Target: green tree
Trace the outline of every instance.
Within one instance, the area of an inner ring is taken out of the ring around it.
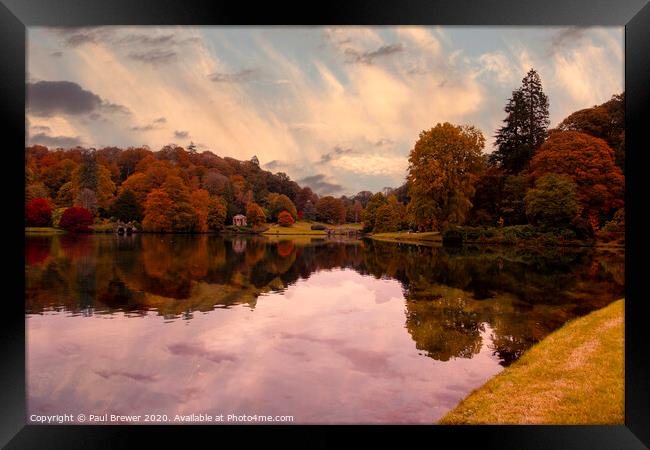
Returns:
[[[56,208],[52,213],[52,226],[58,228],[60,223],[60,220],[62,216],[66,209],[66,207]]]
[[[504,181],[499,212],[500,216],[504,219],[506,225],[517,225],[526,223],[525,204],[525,196],[529,188],[529,179],[527,173],[522,173],[517,175],[512,175],[506,176]]]
[[[294,221],[297,219],[297,212],[296,207],[292,201],[285,194],[272,193],[267,196],[268,209],[270,215],[269,219],[275,221],[277,220],[280,212],[285,211],[290,213]]]
[[[511,174],[515,174],[527,168],[532,156],[545,140],[550,122],[549,117],[549,103],[548,98],[543,91],[540,77],[535,70],[531,69],[523,79],[521,87],[514,91],[505,108],[507,116],[502,127],[497,131],[496,138],[497,150],[490,155],[489,160],[491,164],[496,165]]]
[[[385,196],[380,192],[379,192],[372,195],[369,200],[366,207],[362,212],[361,216],[363,223],[363,231],[368,232],[374,231],[375,227],[376,220],[376,216],[378,209],[387,204],[387,200]]]
[[[72,206],[73,201],[74,197],[73,194],[74,190],[72,181],[67,183],[63,184],[57,193],[56,200],[56,204],[61,207],[67,207]]]
[[[473,200],[473,206],[469,221],[471,225],[496,225],[502,215],[501,209],[502,203],[505,180],[506,178],[501,170],[495,167],[489,167],[482,172],[476,184],[476,193]]]
[[[378,233],[387,232],[393,232],[399,230],[400,220],[400,212],[396,198],[394,195],[390,195],[388,199],[387,203],[377,208],[375,216],[375,223],[373,231]]]
[[[316,210],[314,204],[309,200],[307,200],[304,205],[303,210],[303,216],[304,220],[311,221],[317,220],[316,219]]]
[[[481,132],[473,126],[456,126],[449,123],[439,124],[427,131],[421,132],[419,138],[409,156],[408,180],[410,201],[409,210],[418,229],[425,230],[444,229],[450,224],[463,224],[472,206],[471,200],[475,192],[474,184],[483,167],[483,160],[481,153],[484,147],[485,140]]]
[[[142,219],[142,209],[134,192],[127,188],[120,193],[110,209],[110,215],[122,221],[135,221],[140,222]]]
[[[576,184],[567,176],[550,173],[538,179],[535,184],[534,188],[529,190],[525,197],[525,204],[526,214],[530,223],[549,228],[559,228],[568,227],[573,219],[579,211],[579,205],[576,192]]]
[[[98,177],[98,164],[93,151],[85,151],[82,155],[82,162],[75,171],[74,176],[74,182],[76,190],[80,190],[85,188],[93,191],[97,191]]]

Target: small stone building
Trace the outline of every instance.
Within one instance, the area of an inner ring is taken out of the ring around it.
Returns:
[[[126,234],[129,235],[137,231],[137,229],[136,228],[130,220],[127,224],[118,220],[115,230],[117,234],[122,235]]]
[[[246,226],[247,224],[246,216],[240,214],[233,216],[233,225],[238,226]]]

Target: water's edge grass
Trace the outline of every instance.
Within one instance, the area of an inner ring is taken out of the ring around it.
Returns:
[[[601,309],[567,323],[531,348],[517,361],[470,394],[440,420],[439,424],[447,425],[460,424],[606,424],[611,425],[624,423],[624,299],[620,299]]]

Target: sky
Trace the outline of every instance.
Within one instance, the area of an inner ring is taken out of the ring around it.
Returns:
[[[505,117],[503,106],[531,67],[539,73],[550,102],[551,128],[574,111],[602,103],[624,90],[624,27],[462,27],[458,26],[296,27],[189,27],[108,27],[84,28],[29,28],[27,40],[27,102],[26,121],[28,145],[39,144],[52,148],[63,147],[149,146],[154,151],[170,143],[186,147],[192,142],[199,150],[244,160],[257,156],[263,169],[284,173],[322,195],[352,195],[363,190],[378,191],[403,184],[407,171],[409,154],[420,133],[440,123],[471,124],[480,129],[486,138],[486,153],[493,151],[493,136]]]

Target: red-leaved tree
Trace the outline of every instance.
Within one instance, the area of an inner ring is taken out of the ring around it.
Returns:
[[[536,180],[548,174],[553,173],[567,176],[576,183],[578,199],[582,207],[584,215],[596,228],[601,221],[600,216],[608,217],[615,211],[624,206],[624,184],[625,180],[620,168],[615,165],[614,152],[604,140],[576,131],[558,131],[550,134],[548,138],[539,149],[531,162],[531,177]]]
[[[86,232],[90,231],[89,226],[93,224],[93,215],[87,209],[79,207],[72,207],[65,210],[60,220],[59,225],[62,228],[68,231],[75,232]]]
[[[43,198],[34,198],[27,203],[26,208],[26,219],[27,225],[40,227],[41,226],[46,226],[50,225],[52,212],[48,201]]]

